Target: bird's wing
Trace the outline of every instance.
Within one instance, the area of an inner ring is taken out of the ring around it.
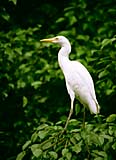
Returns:
[[[84,86],[85,87],[90,91],[92,95],[94,95],[95,98],[95,94],[93,81],[91,76],[87,69],[79,62],[77,61],[70,61],[72,62],[68,65],[67,70],[65,73],[66,80],[67,80],[69,84],[73,87],[76,85],[78,87]]]
[[[74,62],[74,63],[76,70],[76,75],[78,75],[80,77],[82,85],[86,86],[86,87],[89,91],[95,100],[96,98],[94,86],[94,84],[91,76],[87,69],[79,62]]]
[[[86,105],[87,103],[88,105],[88,101],[93,99],[94,103],[98,104],[95,93],[93,81],[91,76],[85,67],[79,62],[74,61],[70,61],[70,64],[68,64],[67,69],[67,71],[65,71],[65,77],[68,88],[69,88],[75,92],[75,94],[81,103]]]

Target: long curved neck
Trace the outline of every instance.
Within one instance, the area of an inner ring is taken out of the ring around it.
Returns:
[[[70,60],[69,59],[69,55],[71,51],[71,45],[69,44],[64,44],[66,45],[62,45],[62,46],[58,53],[58,59],[59,65],[61,68],[64,73],[65,68],[66,70],[67,62],[68,64]]]

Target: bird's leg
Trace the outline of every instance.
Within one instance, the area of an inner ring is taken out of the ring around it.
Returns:
[[[84,106],[83,119],[83,128],[85,128],[85,106]]]
[[[68,118],[67,119],[64,129],[65,131],[66,129],[70,119],[73,112],[73,106],[74,100],[71,99],[71,106]]]

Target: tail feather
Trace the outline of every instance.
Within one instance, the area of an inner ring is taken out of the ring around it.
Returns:
[[[100,105],[99,104],[95,102],[96,104],[97,110],[97,114],[100,113]]]
[[[90,110],[90,111],[92,114],[96,114],[100,113],[100,107],[97,101],[97,100],[92,99],[89,103],[89,106],[88,106]]]

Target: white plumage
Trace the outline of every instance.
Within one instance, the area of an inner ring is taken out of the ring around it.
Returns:
[[[66,123],[65,128],[66,129],[71,116],[73,111],[73,106],[75,97],[82,103],[84,107],[89,108],[90,112],[96,114],[98,114],[100,110],[99,104],[98,104],[95,93],[94,84],[91,76],[88,71],[80,62],[76,61],[72,61],[69,59],[69,55],[71,51],[71,47],[70,43],[66,37],[62,36],[57,36],[57,37],[46,39],[41,40],[41,41],[57,43],[61,46],[61,48],[58,53],[58,59],[59,65],[63,72],[65,78],[67,90],[69,95],[70,95],[71,101],[71,107],[69,115]]]

